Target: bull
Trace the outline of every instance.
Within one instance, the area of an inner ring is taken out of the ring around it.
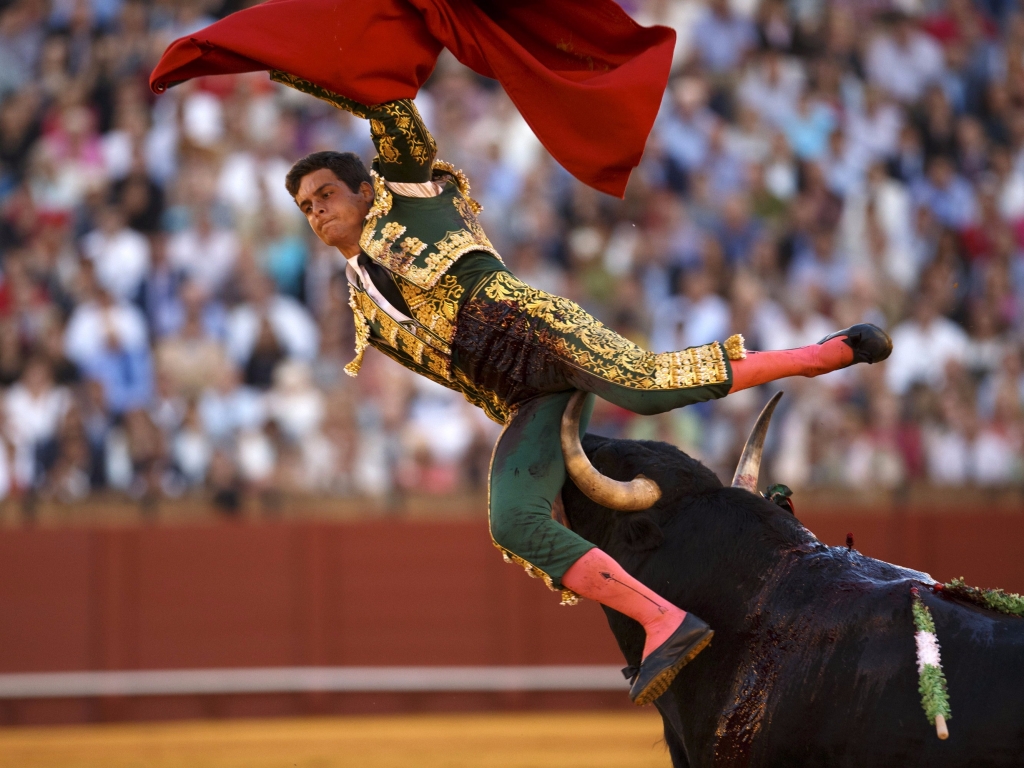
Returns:
[[[852,548],[825,546],[787,509],[755,493],[765,434],[778,394],[762,413],[748,441],[731,488],[695,459],[666,444],[578,436],[578,416],[583,397],[571,400],[563,420],[562,442],[570,477],[562,492],[567,525],[617,559],[629,572],[663,596],[704,618],[716,630],[712,644],[685,667],[656,705],[663,719],[666,744],[675,768],[762,766],[1024,766],[1024,621],[932,590],[935,581],[927,574],[866,557]],[[948,740],[940,741],[922,709],[918,686],[911,588],[918,586],[937,626],[953,713]],[[644,629],[626,616],[605,607],[608,623],[628,664],[640,665]],[[657,503],[644,511],[624,513],[631,493]]]

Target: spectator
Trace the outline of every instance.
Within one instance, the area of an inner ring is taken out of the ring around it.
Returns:
[[[895,154],[898,146],[902,117],[898,107],[886,100],[881,91],[876,86],[866,85],[863,91],[863,100],[860,109],[854,111],[847,117],[845,133],[853,151],[866,164],[883,160]]]
[[[787,58],[770,48],[758,57],[751,60],[737,90],[737,97],[744,106],[754,111],[766,122],[775,126],[780,126],[796,112],[798,102],[804,92],[805,84],[804,70],[797,60]]]
[[[942,73],[944,64],[942,49],[931,37],[915,28],[911,19],[901,13],[896,12],[891,15],[889,27],[876,33],[867,48],[866,67],[870,81],[901,101],[914,102],[921,96],[927,86],[938,79]]]
[[[175,389],[187,398],[196,398],[209,382],[210,371],[220,371],[226,360],[222,341],[223,335],[223,310],[214,303],[207,303],[202,289],[196,282],[190,282],[181,288],[181,303],[183,307],[184,320],[177,333],[169,336],[159,342],[156,349],[156,358],[159,370],[170,379]]]
[[[941,387],[945,380],[947,364],[964,362],[968,353],[969,341],[965,332],[951,320],[939,314],[935,295],[923,293],[917,297],[912,317],[895,327],[892,333],[893,353],[886,368],[887,384],[892,391],[900,395],[906,394],[913,384],[920,382],[932,387]]]
[[[123,211],[113,206],[108,206],[99,214],[99,227],[83,237],[82,244],[83,255],[94,263],[96,277],[102,287],[119,300],[130,300],[135,298],[150,268],[151,254],[149,242],[142,234],[127,227]]]
[[[680,295],[669,298],[655,311],[650,350],[657,352],[672,351],[701,344],[697,339],[718,338],[729,326],[729,310],[727,302],[715,293],[713,280],[706,268],[698,267],[680,274]]]
[[[820,159],[826,152],[830,135],[835,127],[835,120],[831,110],[826,104],[816,101],[811,94],[804,93],[799,99],[793,112],[784,118],[781,127],[794,153],[799,159],[812,160]]]
[[[98,285],[92,269],[83,263],[82,275],[84,286],[83,299],[70,318],[65,335],[65,347],[68,358],[80,368],[85,377],[101,385],[107,406],[115,415],[146,408],[153,391],[152,361],[144,317],[136,307],[118,299]]]
[[[926,207],[941,224],[956,230],[963,230],[975,221],[977,214],[976,200],[973,190],[968,182],[956,173],[952,160],[948,156],[940,155],[932,158],[928,163],[927,176],[916,183],[912,189],[912,193],[917,205]]]
[[[237,435],[242,431],[252,432],[260,429],[266,420],[265,403],[256,390],[242,385],[237,369],[231,363],[224,363],[219,370],[212,371],[212,383],[205,388],[198,402],[198,415],[205,433],[217,448],[231,447]]]
[[[194,220],[188,228],[171,236],[167,244],[167,254],[170,265],[183,271],[185,275],[199,283],[210,296],[218,296],[235,266],[240,252],[240,244],[237,236],[233,231],[215,225],[210,210],[201,206],[192,209],[191,214]]]
[[[273,283],[263,273],[253,272],[246,279],[246,302],[232,311],[227,324],[227,350],[231,359],[245,371],[245,382],[264,389],[270,386],[274,369],[280,361],[291,358],[310,363],[318,350],[318,332],[307,311],[295,299],[275,293]]]
[[[735,15],[731,9],[728,0],[709,0],[707,10],[703,17],[696,22],[693,29],[693,40],[696,57],[711,73],[720,74],[735,71],[746,52],[757,44],[757,36],[755,28],[749,20]]]
[[[23,489],[34,489],[56,461],[58,452],[58,434],[72,401],[66,388],[55,386],[49,364],[43,358],[34,358],[27,363],[21,382],[11,387],[4,401],[6,434],[14,448],[13,473],[17,485]]]

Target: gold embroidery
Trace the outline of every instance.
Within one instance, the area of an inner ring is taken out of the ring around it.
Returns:
[[[371,169],[370,174],[373,182],[374,192],[374,201],[365,218],[368,223],[364,227],[362,238],[366,237],[368,232],[372,236],[378,218],[388,215],[392,206],[393,198],[382,177]]]
[[[395,126],[407,143],[410,157],[419,165],[427,165],[436,153],[436,145],[433,138],[426,129],[419,113],[413,101],[409,99],[403,99],[379,105],[394,121]],[[395,163],[386,158],[386,162]]]
[[[406,228],[395,222],[387,222],[382,229],[380,239],[374,239],[374,228],[376,221],[368,223],[364,228],[360,244],[363,250],[372,258],[387,269],[400,275],[404,275],[416,257],[406,248],[406,244],[411,242],[414,238],[406,238],[402,246],[397,252],[392,249],[394,242],[405,233]]]
[[[730,361],[746,359],[745,338],[740,334],[734,334],[726,339],[723,345],[727,356]]]
[[[337,108],[345,110],[358,117],[365,119],[369,117],[369,113],[373,108],[339,95],[300,77],[278,70],[270,70],[269,75],[271,80],[282,84],[313,96],[329,103]]]
[[[357,361],[361,364],[363,352],[367,345],[373,345],[404,365],[408,364],[398,354],[405,354],[417,365],[416,371],[450,388],[460,391],[451,381],[450,347],[436,339],[423,328],[416,328],[415,334],[378,307],[366,292],[350,286],[350,304],[356,317],[357,335]],[[375,329],[377,337],[370,334]],[[358,372],[358,363],[353,370]]]
[[[402,249],[407,252],[411,253],[415,256],[418,256],[426,248],[426,244],[417,238],[415,237],[407,237],[402,243]]]
[[[486,251],[498,257],[496,251],[485,236],[481,239],[468,230],[462,230],[455,232],[447,232],[445,238],[435,243],[436,252],[428,253],[421,267],[411,263],[402,276],[422,287],[428,288],[434,285],[461,256],[468,252],[477,250]]]
[[[465,290],[453,275],[445,275],[434,288],[425,290],[405,280],[398,280],[399,288],[414,318],[423,328],[427,329],[449,345],[454,338],[456,317],[459,309],[459,301]]]
[[[393,137],[385,134],[378,138],[378,151],[384,162],[391,165],[396,165],[400,164],[401,154],[399,150],[395,147]]]
[[[476,213],[478,209],[473,207],[473,201],[465,197],[460,196],[456,196],[453,200],[454,205],[460,216],[473,236],[482,242],[490,243],[488,238],[477,218]]]
[[[665,389],[688,388],[728,382],[728,373],[722,348],[718,342],[674,352],[657,354],[646,351],[615,333],[593,318],[574,302],[533,289],[509,273],[499,272],[484,287],[484,294],[493,301],[515,302],[529,315],[540,319],[559,335],[555,338],[547,337],[545,343],[557,345],[560,355],[570,362],[611,382],[636,389]]]
[[[437,160],[433,163],[432,170],[438,172],[450,175],[455,180],[456,186],[462,196],[466,198],[474,214],[478,213],[482,210],[482,206],[477,201],[470,197],[470,183],[465,173],[460,169],[456,169],[451,163],[441,160]]]
[[[474,230],[465,229],[454,232],[449,231],[443,239],[435,243],[436,252],[428,253],[421,266],[415,264],[416,257],[424,251],[422,241],[411,237],[404,240],[397,251],[393,247],[395,240],[405,232],[405,228],[395,222],[388,222],[382,230],[380,239],[375,239],[377,219],[368,219],[360,239],[360,246],[368,255],[384,267],[424,289],[432,288],[454,263],[463,255],[471,251],[486,251],[501,261],[501,257],[491,244],[476,219],[472,218],[465,222]],[[465,200],[456,197],[465,205]]]
[[[354,313],[356,338],[355,345],[355,358],[347,364],[344,369],[347,375],[354,377],[358,374],[364,356],[365,350],[369,343],[370,334],[371,330],[367,319],[361,310],[360,304],[357,298],[357,289],[350,284],[350,300],[349,304]]]
[[[406,232],[406,227],[395,222],[387,222],[381,230],[381,235],[382,239],[392,242]]]

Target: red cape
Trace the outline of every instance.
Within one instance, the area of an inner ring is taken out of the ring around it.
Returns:
[[[415,96],[432,71],[442,47],[447,47],[461,62],[478,73],[498,80],[548,151],[574,176],[599,190],[622,197],[631,171],[639,162],[667,82],[676,34],[669,28],[639,26],[612,0],[303,0],[272,0],[236,13],[170,45],[151,75],[150,84],[157,93],[181,81],[201,76],[274,69],[284,71],[368,105]]]

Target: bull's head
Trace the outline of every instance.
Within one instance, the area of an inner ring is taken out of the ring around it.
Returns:
[[[562,418],[561,441],[567,472],[578,488],[593,501],[610,509],[627,512],[641,511],[650,508],[661,498],[662,492],[657,483],[641,474],[630,481],[618,481],[601,474],[592,464],[582,448],[579,431],[579,424],[587,393],[579,391],[571,397]],[[779,392],[764,407],[747,440],[732,481],[732,486],[744,489],[756,494],[758,478],[765,440],[772,414],[783,393]]]

